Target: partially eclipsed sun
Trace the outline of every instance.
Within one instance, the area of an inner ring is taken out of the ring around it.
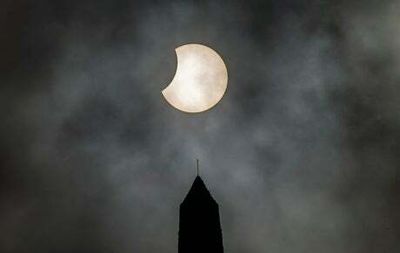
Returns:
[[[165,99],[174,107],[179,110],[190,113],[197,113],[205,111],[216,105],[222,98],[227,88],[228,76],[225,64],[220,56],[212,49],[203,45],[197,44],[186,44],[175,49],[177,56],[177,69],[174,77],[172,81],[162,92]]]

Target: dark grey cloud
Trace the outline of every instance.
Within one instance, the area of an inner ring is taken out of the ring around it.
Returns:
[[[397,252],[400,248],[398,240],[400,233],[398,170],[399,166],[399,94],[400,36],[398,32],[398,1],[251,1],[247,2],[195,1],[5,1],[1,4],[0,81],[1,128],[0,135],[0,252],[177,252],[178,207],[195,175],[194,158],[201,158],[201,175],[220,204],[225,252]],[[209,45],[222,55],[228,67],[229,83],[227,94],[218,106],[206,113],[195,115],[181,113],[168,106],[159,92],[172,80],[176,66],[175,47],[192,42]]]

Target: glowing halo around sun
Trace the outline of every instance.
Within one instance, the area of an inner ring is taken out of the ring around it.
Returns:
[[[186,44],[175,49],[177,57],[177,69],[174,77],[170,84],[162,91],[164,97],[170,105],[179,110],[189,113],[198,113],[208,110],[217,104],[223,97],[227,88],[228,78],[227,69],[224,62],[217,52],[206,46],[198,44]]]

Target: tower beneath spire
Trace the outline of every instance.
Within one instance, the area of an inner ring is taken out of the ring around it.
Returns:
[[[199,175],[195,179],[191,188],[180,206],[179,236],[178,249],[178,253],[223,253],[223,245],[222,232],[220,222],[218,205],[209,192]]]

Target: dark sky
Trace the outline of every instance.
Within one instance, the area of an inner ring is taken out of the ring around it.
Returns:
[[[200,158],[202,177],[219,204],[226,253],[307,253],[311,252],[336,253],[395,253],[400,251],[400,48],[400,0],[338,1],[297,0],[233,1],[178,1],[58,0],[1,0],[0,8],[0,253],[56,252],[177,253],[178,208],[195,176],[195,158]],[[228,67],[229,79],[227,94],[218,105],[206,113],[191,115],[179,112],[168,105],[159,93],[172,80],[176,67],[175,47],[192,42],[208,45],[220,53]]]

